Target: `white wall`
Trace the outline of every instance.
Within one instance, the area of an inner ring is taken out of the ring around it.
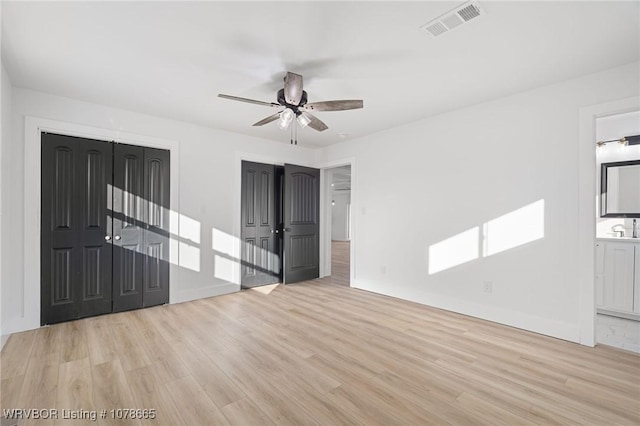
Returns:
[[[507,324],[572,341],[580,341],[581,312],[578,250],[579,219],[584,213],[579,209],[580,169],[579,159],[580,107],[639,95],[638,62],[629,65],[436,116],[356,140],[334,145],[324,150],[322,161],[353,157],[359,165],[353,183],[359,197],[353,207],[356,272],[352,286]],[[525,238],[543,229],[544,237],[496,254],[484,256],[483,227],[490,222],[495,230],[501,228],[492,220],[535,202],[539,202],[514,222],[488,240]],[[460,245],[448,254],[452,257],[477,254],[478,258],[436,273],[429,273],[430,247],[464,232],[470,243]],[[544,199],[543,218],[535,214]]]
[[[7,205],[4,199],[7,193],[3,189],[2,183],[7,181],[4,176],[9,167],[7,153],[7,147],[9,143],[11,135],[11,110],[12,86],[3,63],[1,69],[1,80],[0,95],[1,99],[0,110],[0,126],[1,130],[0,139],[0,348],[2,348],[8,336],[5,332],[4,321],[4,311],[3,304],[10,302],[6,297],[2,297],[5,284],[11,282],[5,279],[3,263],[5,263],[3,253],[9,253],[10,247],[4,247],[9,240],[5,237],[5,232],[4,207]]]
[[[240,160],[245,159],[257,161],[311,165],[315,151],[303,147],[269,141],[98,105],[17,88],[13,88],[12,124],[13,139],[3,147],[3,195],[6,208],[3,218],[3,238],[11,243],[11,250],[4,250],[2,287],[5,304],[3,311],[3,333],[10,333],[39,326],[39,300],[32,295],[39,290],[39,279],[29,272],[40,262],[30,254],[24,255],[24,248],[39,244],[38,233],[29,224],[25,230],[25,218],[39,217],[39,210],[25,211],[25,200],[38,199],[39,195],[34,196],[31,176],[25,181],[25,143],[30,144],[29,135],[35,130],[29,128],[29,123],[44,119],[67,124],[62,127],[86,126],[101,134],[125,135],[125,139],[152,138],[174,141],[179,151],[179,164],[172,163],[172,169],[179,166],[179,188],[170,195],[177,198],[179,208],[174,213],[181,215],[179,229],[191,240],[190,247],[180,247],[178,260],[170,266],[177,279],[171,282],[171,302],[178,302],[225,293],[239,289],[233,270],[238,264],[228,260],[228,253],[237,257],[240,214],[239,206]],[[25,267],[29,273],[25,282]],[[25,140],[25,126],[28,133]]]
[[[605,238],[610,238],[616,234],[611,230],[613,226],[620,224],[624,228],[626,237],[632,235],[632,219],[618,218],[601,218],[599,198],[601,182],[601,164],[609,162],[627,161],[640,159],[640,145],[622,146],[616,143],[604,144],[604,146],[596,150],[596,183],[598,199],[597,206],[597,224],[596,237]],[[640,111],[621,114],[600,118],[596,120],[596,140],[601,141],[619,139],[625,136],[629,136],[640,135]]]
[[[332,200],[335,204],[332,204],[332,240],[341,241],[349,241],[348,214],[348,207],[350,203],[350,191],[334,191],[332,195]]]

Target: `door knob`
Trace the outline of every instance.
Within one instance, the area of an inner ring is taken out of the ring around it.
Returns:
[[[273,235],[274,231],[272,228],[270,231]]]
[[[275,233],[278,234],[279,232],[279,230],[275,230]]]
[[[107,241],[110,241],[111,240],[111,236],[107,235],[103,238]]]
[[[121,238],[121,236],[117,235],[115,236],[115,240],[120,240]]]

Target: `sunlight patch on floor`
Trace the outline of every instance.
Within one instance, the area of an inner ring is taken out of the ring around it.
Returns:
[[[261,286],[257,287],[249,288],[249,290],[258,292],[264,294],[268,295],[280,285],[281,284],[277,283],[276,284]]]

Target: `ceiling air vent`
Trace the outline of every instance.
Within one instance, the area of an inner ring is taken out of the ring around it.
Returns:
[[[480,7],[477,2],[472,0],[461,5],[420,27],[433,37],[439,36],[480,16],[484,15],[485,13]]]

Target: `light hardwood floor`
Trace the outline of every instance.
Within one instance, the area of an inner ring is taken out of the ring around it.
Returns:
[[[349,286],[350,284],[350,241],[332,241],[332,250],[331,275],[329,281],[335,284]]]
[[[338,285],[326,279],[275,288],[270,294],[248,291],[181,304],[163,306],[70,322],[12,335],[1,354],[2,408],[50,408],[67,409],[156,408],[157,420],[142,423],[157,425],[253,424],[304,425],[482,424],[493,425],[549,424],[640,424],[640,356],[607,347],[589,348],[500,325]],[[96,424],[89,422],[42,421],[36,424]]]

